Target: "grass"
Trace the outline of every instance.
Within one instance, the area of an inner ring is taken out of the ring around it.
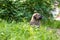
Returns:
[[[4,21],[0,21],[0,40],[59,40],[58,36],[56,35],[55,30],[49,30],[45,29],[48,27],[42,26],[39,28],[32,28],[29,24],[28,22],[21,22],[17,23],[13,21],[12,23],[7,23],[7,22],[3,20]]]
[[[42,24],[44,26],[54,28],[60,28],[60,21],[52,20],[46,20],[44,21],[43,19]]]

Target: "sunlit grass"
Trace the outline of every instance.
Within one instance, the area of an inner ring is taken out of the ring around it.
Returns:
[[[8,23],[5,21],[0,21],[0,40],[58,40],[58,39],[57,35],[56,35],[54,30],[47,30],[47,27],[42,26],[39,28],[34,28],[29,25],[29,23],[25,22],[21,22],[17,23],[13,21],[12,23]]]

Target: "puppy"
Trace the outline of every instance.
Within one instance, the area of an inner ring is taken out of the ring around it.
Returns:
[[[40,21],[42,18],[42,16],[38,13],[34,13],[32,16],[30,23],[30,25],[38,27],[40,27]]]

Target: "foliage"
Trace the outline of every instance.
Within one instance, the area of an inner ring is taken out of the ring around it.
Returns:
[[[49,19],[47,20],[41,20],[41,24],[44,26],[50,27],[53,28],[60,28],[60,21],[58,21]]]
[[[28,20],[29,21],[31,17],[34,12],[34,10],[38,10],[36,11],[39,12],[44,18],[48,18],[50,16],[49,12],[51,9],[51,5],[53,4],[54,0],[24,0],[26,1],[22,0],[14,0],[16,1],[10,0],[0,0],[0,18],[11,21],[14,20],[19,21],[23,21],[23,18]]]
[[[7,22],[3,20],[2,22],[0,19],[0,40],[59,40],[59,37],[56,35],[54,30],[47,30],[46,27],[42,26],[39,28],[33,28],[26,22],[21,22],[17,23],[14,21],[11,23],[7,23]]]

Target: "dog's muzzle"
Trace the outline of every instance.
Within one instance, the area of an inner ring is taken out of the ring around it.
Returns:
[[[42,16],[40,16],[39,19],[40,21],[42,18]]]

